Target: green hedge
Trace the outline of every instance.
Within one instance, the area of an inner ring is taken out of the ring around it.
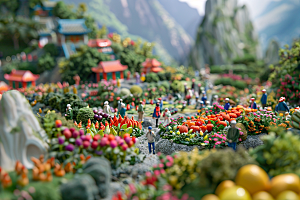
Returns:
[[[247,83],[246,83],[242,81],[234,80],[230,78],[219,78],[221,79],[217,79],[214,84],[217,85],[228,85],[236,87],[238,89],[242,89],[242,90],[246,88],[247,87]]]

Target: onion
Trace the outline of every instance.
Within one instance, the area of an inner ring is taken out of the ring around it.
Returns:
[[[95,120],[96,119],[99,117],[96,113],[94,116]]]
[[[93,110],[94,114],[97,114],[98,111],[97,110]]]
[[[106,113],[104,113],[103,116],[104,118],[108,118],[110,116]]]

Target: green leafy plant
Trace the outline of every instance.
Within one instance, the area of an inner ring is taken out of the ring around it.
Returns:
[[[84,124],[87,124],[88,120],[88,119],[92,119],[94,118],[94,114],[92,109],[90,108],[81,108],[80,110],[79,108],[78,114],[76,120],[77,118],[77,122],[81,122],[80,121]]]

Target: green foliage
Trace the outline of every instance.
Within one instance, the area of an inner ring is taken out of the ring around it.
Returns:
[[[44,94],[43,97],[42,102],[47,106],[49,106],[49,101],[52,97],[57,96],[58,96],[60,95],[52,92],[51,92],[47,94]]]
[[[2,71],[6,74],[10,74],[13,69],[20,70],[27,70],[31,71],[34,74],[39,74],[37,73],[37,69],[36,67],[33,63],[29,62],[11,62],[6,64],[2,67]]]
[[[88,47],[86,46],[81,46],[83,47],[79,48],[76,54],[71,56],[68,60],[61,62],[60,65],[61,70],[62,80],[71,83],[69,84],[74,84],[75,82],[72,78],[77,74],[79,75],[82,81],[89,81],[91,76],[93,72],[91,70],[92,67],[96,67],[99,63],[101,61],[108,61],[109,57],[106,55],[98,52],[97,49]]]
[[[60,110],[61,112],[65,112],[67,105],[67,104],[71,104],[74,101],[79,99],[79,98],[76,94],[66,93],[65,95],[64,93],[64,97],[61,99],[60,104]]]
[[[122,88],[120,92],[120,94],[122,97],[125,96],[129,96],[131,94],[130,90],[126,88]]]
[[[133,74],[135,72],[141,72],[142,65],[141,65],[145,60],[146,58],[143,56],[138,54],[134,51],[128,48],[125,48],[123,52],[120,55],[120,60],[121,64],[129,66],[128,67],[129,71]]]
[[[176,80],[172,82],[171,87],[171,88],[175,93],[179,93],[184,92],[184,85],[182,84],[183,83],[177,80]]]
[[[112,43],[111,47],[115,54],[121,54],[119,53],[123,52],[124,48],[123,47],[120,43],[112,42]]]
[[[58,95],[55,96],[49,99],[49,105],[54,109],[55,109],[59,110],[60,108],[60,102],[62,98],[62,96]]]
[[[59,1],[53,9],[53,11],[52,11],[55,16],[61,19],[76,19],[77,17],[76,15],[72,10],[70,6],[66,5],[63,1]]]
[[[146,73],[145,79],[146,77],[146,82],[150,82],[148,83],[154,82],[158,82],[160,79],[158,75],[158,74],[152,72],[147,74]]]
[[[234,65],[235,64],[243,64],[247,65],[256,61],[256,59],[254,55],[246,54],[245,56],[241,58],[237,58],[232,61]]]
[[[49,53],[50,55],[54,57],[58,56],[59,53],[57,47],[54,43],[49,43],[47,44],[43,47],[43,51],[44,49],[45,53]]]
[[[6,8],[11,12],[14,13],[19,9],[19,0],[0,0],[0,7],[4,6]]]
[[[254,157],[261,167],[271,176],[275,176],[284,173],[294,173],[300,176],[300,165],[297,161],[300,155],[300,149],[294,147],[299,146],[300,140],[299,134],[295,135],[291,132],[287,132],[283,129],[274,129],[269,135],[263,136],[262,140],[263,140],[264,144],[250,151],[251,156]],[[278,137],[275,135],[279,135]]]
[[[273,82],[278,84],[278,79],[288,74],[290,75],[300,66],[299,61],[300,63],[300,42],[296,40],[290,49],[288,45],[285,46],[285,49],[280,49],[279,54],[280,58],[279,65],[271,68],[273,71],[274,72],[270,75],[269,80]]]
[[[235,80],[234,80],[230,78],[219,78],[221,79],[217,79],[214,84],[217,85],[228,85],[236,87],[238,89],[242,89],[242,90],[246,88],[247,87],[247,83],[243,81]]]
[[[108,33],[108,30],[104,24],[102,27],[102,28],[97,31],[97,38],[106,38]]]
[[[86,27],[92,31],[89,33],[88,32],[88,37],[91,38],[96,38],[97,36],[97,27],[95,26],[95,22],[94,18],[91,17],[91,16],[88,16],[84,17],[85,21],[85,25],[88,26]]]
[[[131,94],[136,95],[142,94],[143,91],[141,87],[136,85],[135,85],[131,87],[130,90]]]
[[[36,5],[42,5],[42,2],[45,0],[29,0],[29,5],[32,10]]]
[[[75,100],[71,103],[71,107],[74,108],[76,107],[80,109],[81,108],[87,107],[89,105],[87,103],[83,101],[78,99],[79,100]]]
[[[43,72],[48,70],[52,70],[56,65],[55,59],[48,53],[38,59],[38,67],[39,67],[38,69],[39,73],[43,73]]]
[[[83,108],[79,109],[79,111],[77,117],[77,121],[79,124],[80,120],[83,124],[87,124],[88,120],[88,119],[92,119],[94,118],[94,114],[92,109],[90,108]]]

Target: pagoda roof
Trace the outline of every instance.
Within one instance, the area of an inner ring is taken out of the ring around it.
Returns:
[[[5,91],[9,90],[9,86],[5,83],[6,82],[0,81],[0,91]]]
[[[145,67],[157,67],[161,66],[161,63],[154,58],[154,59],[147,58],[145,62],[142,63],[142,66]]]
[[[163,70],[162,68],[158,67],[154,67],[150,70],[153,72],[157,73]]]
[[[129,67],[125,65],[122,65],[119,60],[114,60],[116,61],[103,61],[99,63],[97,67],[92,68],[92,71],[96,73],[104,73],[102,72],[106,73],[115,72],[124,71]]]
[[[92,31],[86,27],[85,23],[85,19],[59,19],[58,22],[58,31],[60,34],[67,35],[79,35],[86,34]]]
[[[111,46],[112,42],[108,39],[91,39],[90,41],[89,39],[88,46],[91,47],[107,47]]]
[[[4,78],[9,81],[28,82],[35,81],[41,76],[32,74],[32,72],[24,70],[14,70],[10,73],[12,74],[6,74],[5,73]]]

